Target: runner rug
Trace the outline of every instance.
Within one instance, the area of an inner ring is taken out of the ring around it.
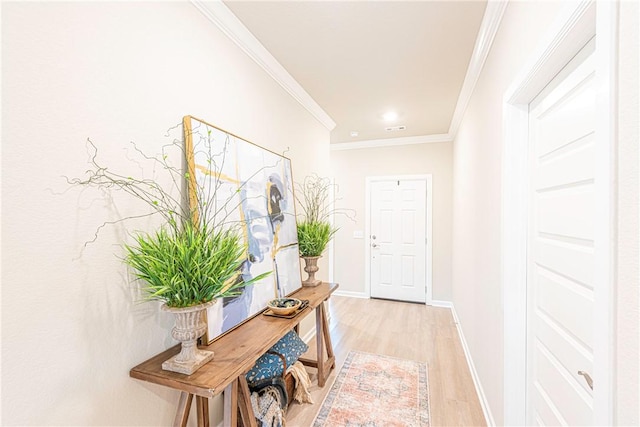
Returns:
[[[429,427],[429,409],[427,364],[373,354],[351,351],[341,369],[314,422],[313,427],[337,427],[341,426],[358,427]]]

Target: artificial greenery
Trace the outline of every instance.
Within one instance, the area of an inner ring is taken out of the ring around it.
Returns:
[[[140,234],[136,236],[136,245],[125,245],[127,253],[125,260],[127,264],[134,268],[136,277],[145,282],[143,289],[147,299],[164,301],[170,307],[185,307],[207,302],[218,298],[237,295],[242,287],[262,279],[266,274],[255,277],[250,280],[243,280],[240,271],[246,258],[245,249],[237,235],[230,230],[209,230],[206,225],[198,227],[189,221],[179,227],[163,227],[151,234]]]
[[[89,139],[91,169],[87,171],[88,177],[83,179],[68,179],[69,184],[87,187],[94,187],[104,191],[120,190],[146,203],[151,209],[150,213],[127,217],[100,225],[90,243],[96,240],[100,231],[104,226],[132,219],[153,215],[161,215],[166,223],[153,233],[138,233],[133,244],[125,245],[125,262],[135,270],[134,276],[145,284],[141,286],[147,300],[161,300],[171,307],[186,307],[200,304],[222,297],[237,295],[243,287],[265,278],[270,272],[245,280],[241,273],[243,263],[247,258],[248,248],[236,231],[237,223],[216,221],[218,217],[228,217],[218,214],[227,212],[238,201],[220,200],[215,196],[220,183],[205,187],[197,185],[195,189],[195,206],[191,207],[185,196],[174,197],[174,193],[183,194],[193,183],[189,171],[183,172],[182,167],[172,166],[169,153],[177,151],[185,156],[184,147],[180,139],[162,147],[162,154],[157,156],[147,156],[134,144],[135,151],[153,165],[153,170],[161,169],[168,173],[170,188],[166,189],[155,179],[135,177],[114,172],[98,162],[98,149]],[[208,153],[212,164],[224,161],[224,154]]]
[[[329,191],[332,185],[329,178],[319,176],[314,174],[306,177],[301,185],[298,186],[298,192],[302,197],[298,198],[303,210],[303,217],[297,221],[297,229],[299,250],[300,256],[305,257],[321,256],[329,242],[338,229],[331,225],[329,219],[332,212],[328,207]]]
[[[321,221],[314,222],[303,220],[297,224],[299,251],[301,256],[306,257],[310,257],[321,256],[330,240],[337,231],[337,229],[331,227],[330,223]]]

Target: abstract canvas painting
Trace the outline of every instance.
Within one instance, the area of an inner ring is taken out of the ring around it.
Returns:
[[[242,274],[246,280],[271,270],[266,278],[244,288],[239,296],[220,299],[207,312],[208,329],[204,339],[208,343],[252,317],[265,308],[268,301],[276,297],[287,296],[301,287],[301,281],[291,166],[290,160],[222,130],[199,119],[188,116],[183,119],[187,157],[187,169],[191,175],[190,206],[199,210],[202,218],[206,218],[221,227],[237,227],[248,248]]]

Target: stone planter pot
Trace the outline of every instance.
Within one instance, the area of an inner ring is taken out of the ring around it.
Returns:
[[[172,331],[172,337],[181,342],[181,352],[162,363],[162,369],[170,371],[182,373],[187,375],[191,374],[208,362],[213,359],[214,353],[210,351],[201,350],[197,348],[197,339],[203,335],[207,327],[205,316],[206,309],[214,304],[215,300],[210,302],[190,307],[178,308],[174,308],[163,305],[161,309],[175,314],[175,325]]]
[[[314,257],[302,257],[305,261],[305,265],[304,270],[308,275],[307,279],[302,281],[302,286],[308,287],[312,287],[317,286],[321,283],[321,280],[315,278],[315,274],[319,269],[317,262],[320,256],[316,256]]]

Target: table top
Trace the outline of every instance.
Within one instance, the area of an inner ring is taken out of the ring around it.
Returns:
[[[309,300],[309,305],[295,318],[290,319],[265,316],[260,313],[208,345],[199,348],[215,352],[214,359],[190,375],[162,370],[162,363],[180,351],[180,343],[131,369],[130,376],[134,378],[162,385],[204,397],[212,397],[220,393],[239,376],[244,374],[254,365],[256,360],[325,300],[340,286],[335,283],[322,283],[315,287],[303,287],[290,296],[303,300]]]

